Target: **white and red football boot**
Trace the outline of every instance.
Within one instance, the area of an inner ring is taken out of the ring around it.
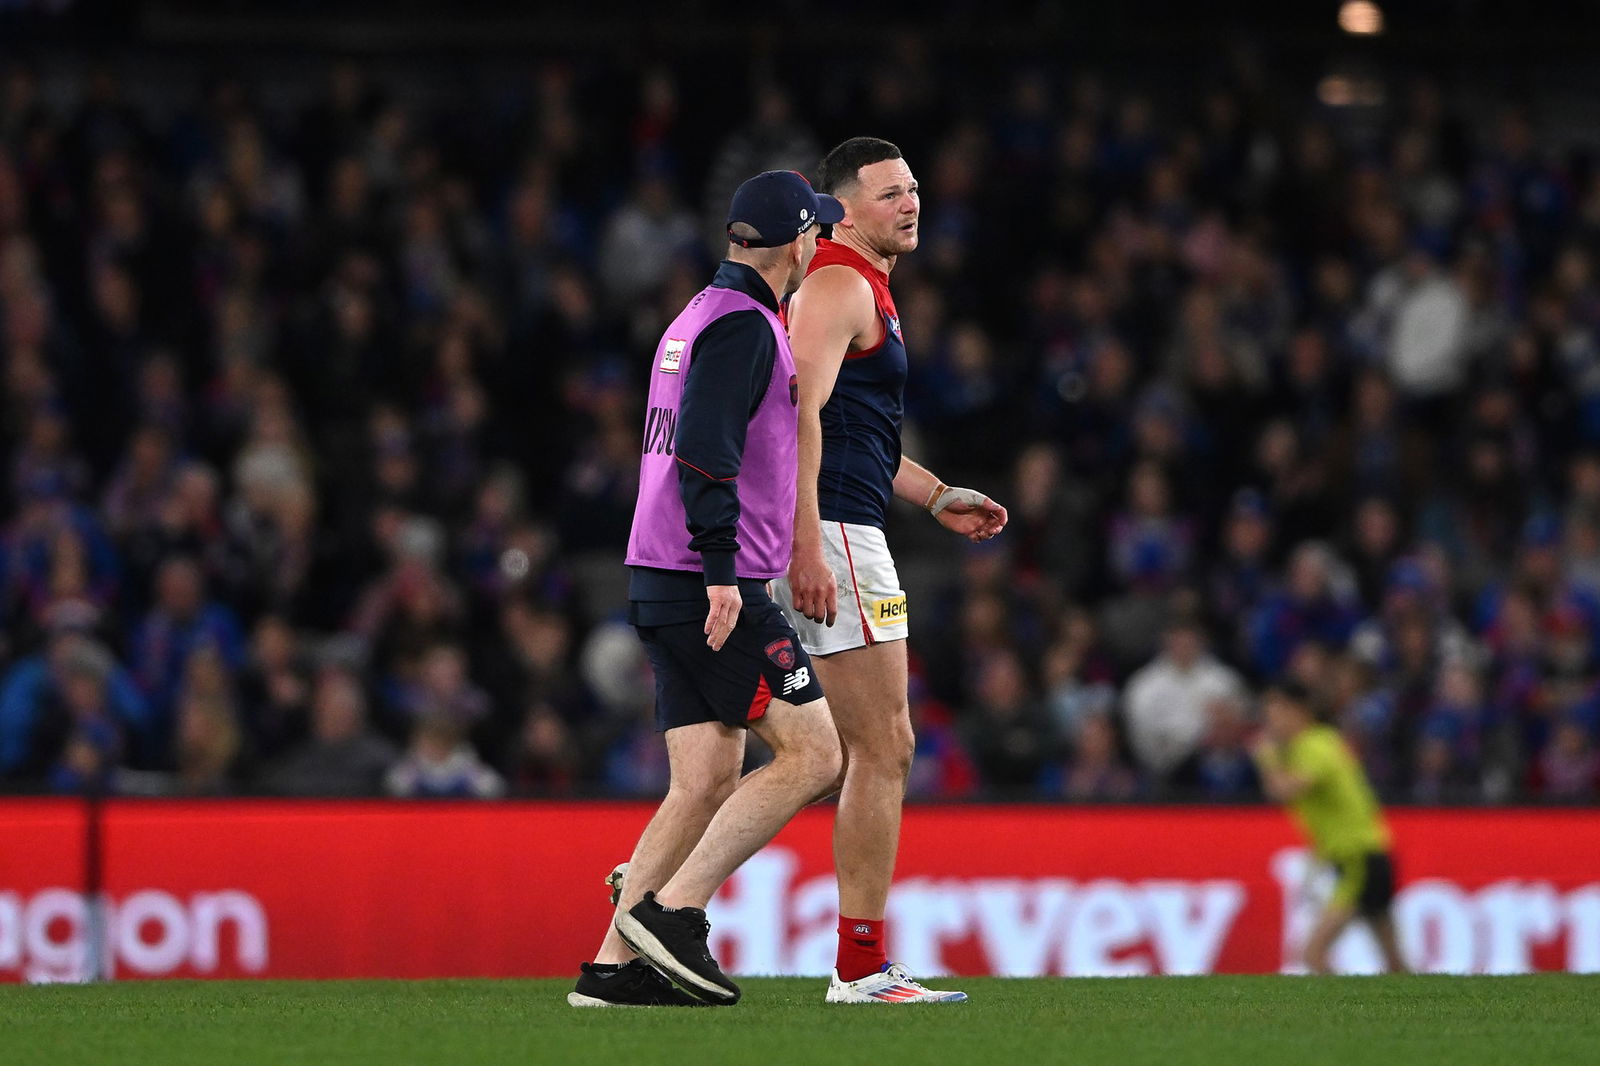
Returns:
[[[837,970],[833,972],[825,1002],[843,1004],[893,1004],[966,1002],[968,998],[965,992],[929,989],[913,978],[901,964],[889,963],[879,972],[848,983],[840,979]]]

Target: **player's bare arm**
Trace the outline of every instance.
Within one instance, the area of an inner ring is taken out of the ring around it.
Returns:
[[[810,275],[789,302],[788,324],[798,380],[798,474],[794,547],[789,573],[794,608],[811,620],[833,625],[837,614],[837,584],[822,550],[817,484],[822,454],[821,410],[831,397],[843,360],[849,351],[867,349],[879,341],[876,331],[881,330],[871,289],[861,274],[842,266],[827,266]]]
[[[977,490],[946,485],[930,471],[913,460],[903,457],[893,484],[894,493],[897,498],[928,510],[944,527],[976,543],[986,541],[1002,531],[1009,518],[1005,508]]]

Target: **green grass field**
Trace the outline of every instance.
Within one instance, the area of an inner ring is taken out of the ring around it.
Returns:
[[[566,981],[123,983],[99,986],[0,987],[0,1062],[7,1066],[319,1064],[585,1063],[774,1066],[781,1064],[1051,1063],[1182,1066],[1199,1063],[1391,1066],[1402,1064],[1592,1064],[1600,1061],[1600,977],[1544,975],[1506,978],[1323,978],[1233,977],[1072,980],[961,980],[974,999],[969,1004],[919,1007],[826,1007],[818,980],[747,980],[742,1004],[719,1009],[577,1010],[565,1006]]]

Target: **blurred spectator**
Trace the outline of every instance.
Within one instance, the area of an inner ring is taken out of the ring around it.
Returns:
[[[367,724],[366,699],[358,677],[344,669],[329,665],[318,672],[311,699],[310,735],[267,768],[261,780],[267,791],[286,796],[374,796],[382,793],[388,768],[399,759],[399,752],[389,741],[374,733]]]
[[[1390,372],[1404,395],[1419,401],[1431,401],[1447,395],[1461,384],[1465,373],[1467,307],[1459,287],[1428,251],[1419,248],[1411,251],[1399,264],[1375,280],[1369,296],[1369,307],[1378,313],[1387,315],[1392,323],[1386,342]]]
[[[400,718],[412,721],[431,718],[449,720],[466,732],[489,715],[490,703],[482,689],[472,683],[464,650],[456,644],[440,643],[426,649],[417,660],[409,677],[399,681],[392,691],[391,700],[393,709]]]
[[[707,178],[703,212],[707,245],[713,258],[721,258],[727,246],[726,217],[727,206],[736,187],[749,176],[769,170],[790,170],[809,173],[823,154],[813,135],[795,118],[793,98],[785,87],[775,81],[763,81],[754,88],[752,113],[748,122],[730,134],[717,151]]]
[[[193,692],[183,695],[179,701],[177,720],[175,792],[196,796],[230,794],[240,776],[237,765],[241,754],[242,738],[236,711],[230,699],[216,694]]]
[[[1221,545],[1207,582],[1205,604],[1209,618],[1220,632],[1239,633],[1244,623],[1266,599],[1274,578],[1272,565],[1273,531],[1266,501],[1258,491],[1242,488],[1234,495],[1225,518]],[[1227,651],[1236,656],[1243,648],[1230,646]]]
[[[987,784],[1006,793],[1034,789],[1046,765],[1057,756],[1059,745],[1053,724],[1030,692],[1020,659],[1012,652],[1002,652],[990,657],[979,670],[973,705],[962,715],[965,728],[963,739]]]
[[[461,736],[414,740],[435,764],[462,752],[532,790],[650,792],[666,785],[635,638],[617,619],[636,480],[643,351],[700,284],[732,185],[762,167],[814,168],[819,149],[866,118],[895,134],[923,185],[922,247],[896,264],[894,284],[913,359],[906,395],[907,450],[1012,507],[1008,534],[983,551],[940,540],[907,509],[902,578],[921,607],[910,641],[926,669],[916,790],[929,796],[1038,786],[1086,796],[1128,792],[1101,720],[1121,705],[1133,754],[1146,767],[1145,692],[1168,618],[1200,609],[1217,643],[1201,674],[1317,677],[1378,784],[1400,797],[1508,800],[1580,780],[1600,669],[1600,181],[1546,88],[1514,108],[1444,83],[1426,56],[1375,55],[1374,77],[1421,86],[1377,110],[1324,105],[1295,77],[1260,69],[1209,88],[1192,70],[1062,77],[1048,26],[993,83],[987,45],[912,32],[886,57],[837,60],[836,92],[802,94],[784,71],[758,62],[745,73],[749,113],[731,118],[698,44],[655,64],[532,62],[526,84],[463,81],[425,55],[405,68],[335,60],[320,79],[270,56],[208,83],[152,75],[164,61],[133,41],[88,68],[44,53],[0,76],[0,477],[0,785],[46,786],[53,768],[137,790],[140,770],[187,771],[191,790],[235,792],[314,734],[312,650],[333,647],[396,740],[445,713]],[[1211,702],[1183,719],[1177,763],[1150,770],[1168,791],[1236,795],[1234,720]],[[75,742],[57,653],[72,637],[124,651],[148,697],[115,666]],[[201,696],[182,681],[197,647],[215,647],[234,685]],[[1480,675],[1465,712],[1460,663]]]
[[[1353,598],[1355,593],[1335,570],[1334,557],[1324,544],[1313,542],[1298,546],[1290,559],[1287,579],[1282,591],[1269,597],[1249,620],[1248,638],[1252,665],[1263,678],[1278,677],[1301,642],[1312,638],[1334,648],[1343,648],[1360,620]]]
[[[928,697],[920,672],[914,663],[910,691],[910,704],[915,743],[914,755],[906,795],[927,800],[946,800],[967,798],[977,792],[982,783],[979,771],[967,749],[949,708]]]
[[[1181,616],[1167,625],[1161,654],[1129,678],[1124,699],[1124,710],[1130,745],[1141,767],[1156,778],[1166,779],[1197,752],[1210,726],[1213,703],[1239,700],[1244,693],[1243,678],[1207,650],[1205,634],[1196,620]]]
[[[50,783],[56,791],[79,792],[91,789],[106,791],[113,785],[115,772],[124,759],[125,729],[111,704],[108,682],[115,665],[108,652],[93,643],[83,642],[63,651],[57,712],[65,717],[44,723],[42,748],[59,747],[50,770]],[[49,738],[50,731],[59,731],[65,735]]]
[[[412,728],[409,744],[403,756],[384,776],[384,789],[391,796],[407,798],[463,798],[486,799],[497,798],[505,792],[505,782],[493,769],[486,765],[466,742],[464,725],[447,714],[432,713],[418,718]]]
[[[264,615],[257,623],[252,636],[249,657],[238,677],[244,723],[257,758],[271,758],[305,737],[309,723],[308,709],[309,700],[308,665],[299,636],[281,615]]]
[[[134,531],[155,524],[173,474],[172,442],[163,430],[154,426],[146,426],[137,431],[131,440],[129,453],[114,475],[103,500],[101,509],[110,530],[116,536],[125,537]]]
[[[646,172],[637,182],[630,199],[613,214],[600,241],[599,272],[612,304],[620,310],[643,298],[665,281],[671,264],[678,256],[696,255],[697,235],[694,217],[677,204],[672,185],[664,174]]]
[[[1183,574],[1190,565],[1193,541],[1191,524],[1175,512],[1168,480],[1159,465],[1146,460],[1135,467],[1128,482],[1128,507],[1113,518],[1109,535],[1111,571],[1125,583],[1162,580]]]
[[[1424,804],[1479,799],[1481,785],[1472,771],[1479,761],[1485,717],[1480,680],[1474,668],[1463,659],[1444,663],[1439,673],[1433,700],[1422,712],[1417,728],[1420,735],[1411,798]]]
[[[517,794],[569,794],[576,785],[583,770],[581,752],[566,723],[548,704],[534,704],[524,716],[516,747],[509,763],[507,776],[511,787]]]
[[[654,706],[646,710],[627,728],[617,730],[612,742],[602,754],[600,780],[607,791],[616,795],[632,797],[663,794],[670,784],[670,774],[665,746],[655,728]]]
[[[1205,730],[1190,769],[1197,793],[1206,799],[1239,801],[1258,792],[1256,769],[1247,749],[1248,724],[1241,699],[1235,696],[1209,700],[1206,706],[1207,720]]]
[[[1116,696],[1111,667],[1098,643],[1098,637],[1092,617],[1081,608],[1073,608],[1064,613],[1060,637],[1045,650],[1042,663],[1045,703],[1062,736],[1072,737],[1084,718],[1109,712]]]
[[[1063,476],[1059,452],[1049,443],[1035,443],[1023,449],[1015,460],[1012,490],[1007,497],[1009,520],[1006,533],[1012,550],[1017,579],[1028,588],[1047,581],[1068,589],[1081,589],[1095,563],[1092,547],[1081,533],[1091,522],[1093,500],[1081,485]]]
[[[228,670],[238,670],[244,663],[244,639],[234,614],[226,605],[207,599],[203,574],[195,561],[186,557],[173,557],[162,564],[156,574],[155,603],[134,632],[129,655],[132,670],[158,718],[169,721],[176,710],[176,699],[184,665],[196,648],[212,647]]]
[[[1568,717],[1559,723],[1549,744],[1537,762],[1535,772],[1535,788],[1541,797],[1557,800],[1593,802],[1600,793],[1600,752],[1594,742],[1591,725],[1577,717]]]
[[[1062,769],[1060,792],[1062,798],[1077,801],[1126,801],[1136,798],[1141,791],[1138,775],[1120,756],[1112,717],[1106,713],[1092,713],[1078,720],[1076,731],[1071,736],[1071,753]]]
[[[0,774],[38,780],[58,760],[70,755],[65,765],[80,774],[92,764],[100,774],[124,758],[156,760],[157,720],[150,707],[130,675],[103,646],[76,633],[67,630],[52,636],[47,649],[18,661],[0,682]],[[63,748],[80,722],[85,729],[65,756]]]

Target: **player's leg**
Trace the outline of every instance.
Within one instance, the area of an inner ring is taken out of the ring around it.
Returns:
[[[835,574],[839,592],[839,617],[831,629],[797,615],[786,583],[774,583],[774,593],[786,606],[807,650],[814,656],[844,748],[844,767],[835,822],[834,850],[840,897],[839,939],[835,971],[827,996],[829,1003],[959,1002],[967,999],[963,993],[928,990],[887,959],[885,917],[899,841],[901,811],[915,745],[909,714],[906,639],[908,631],[907,601],[881,529],[826,522],[822,526],[824,554]]]
[[[844,750],[845,765],[835,822],[834,847],[842,922],[880,923],[884,920],[898,846],[902,806],[914,748],[907,698],[907,655],[904,640],[847,650],[816,661]],[[840,973],[847,981],[862,974]],[[880,961],[867,969],[879,969]]]
[[[834,848],[840,896],[839,953],[825,1001],[842,1004],[887,1004],[966,1001],[965,992],[930,989],[914,979],[904,968],[887,960],[884,919],[897,851],[903,800],[914,744],[907,702],[907,659],[905,641],[898,640],[841,652],[818,662],[847,760],[835,820]]]
[[[718,811],[695,848],[659,893],[646,893],[638,904],[617,914],[616,926],[630,947],[693,992],[711,1002],[736,1002],[739,988],[723,974],[707,948],[709,929],[703,909],[719,886],[747,859],[771,840],[799,809],[823,793],[839,772],[839,742],[822,698],[797,706],[773,700],[760,720],[750,725],[774,751],[773,760],[759,772],[746,776]]]
[[[696,845],[719,808],[737,786],[745,750],[745,731],[719,722],[704,722],[668,730],[666,736],[671,778],[668,793],[641,836],[629,860],[617,907],[625,911],[637,903],[646,891],[659,889],[673,876]],[[635,957],[612,925],[608,923],[607,934],[594,962],[602,964],[622,964]]]

